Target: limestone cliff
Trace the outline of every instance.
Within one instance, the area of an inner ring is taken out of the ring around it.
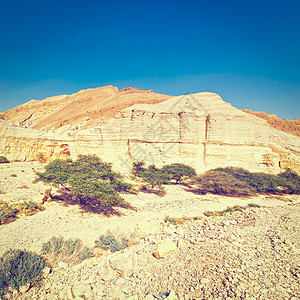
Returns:
[[[29,160],[34,159],[40,153],[53,158],[70,156],[74,158],[79,154],[97,154],[105,161],[112,162],[116,169],[129,171],[133,161],[141,160],[159,165],[177,162],[185,163],[194,167],[199,173],[215,167],[234,166],[242,167],[254,171],[261,171],[271,173],[276,173],[287,167],[300,171],[300,138],[280,131],[269,126],[267,121],[237,109],[222,100],[217,94],[209,93],[200,93],[184,96],[174,97],[156,104],[137,104],[123,109],[105,123],[90,129],[78,130],[71,135],[63,135],[44,133],[14,126],[12,131],[11,125],[4,121],[0,121],[0,155],[6,155],[8,159]]]

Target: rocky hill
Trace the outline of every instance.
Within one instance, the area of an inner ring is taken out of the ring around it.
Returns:
[[[44,131],[61,133],[77,131],[79,129],[91,128],[105,123],[123,109],[134,104],[141,103],[149,103],[154,104],[169,99],[170,96],[155,93],[152,91],[146,91],[135,88],[125,88],[119,91],[117,87],[110,86],[106,86],[93,89],[89,89],[80,91],[71,95],[63,95],[47,98],[43,100],[32,100],[26,103],[1,114],[3,119],[21,127],[31,128]]]
[[[120,90],[111,86],[79,92],[70,96],[60,96],[39,101],[32,101],[2,114],[4,120],[0,120],[0,154],[14,161],[29,161],[41,158],[47,160],[68,157],[76,158],[78,154],[94,154],[113,164],[115,168],[129,172],[133,161],[141,160],[159,165],[177,162],[185,163],[195,168],[199,172],[222,166],[232,166],[241,167],[254,171],[276,173],[287,167],[300,171],[300,138],[271,127],[267,121],[233,107],[221,99],[219,95],[212,93],[202,93],[173,97],[157,94],[150,91],[143,91],[133,88]]]
[[[300,119],[288,120],[278,118],[275,114],[267,114],[264,112],[257,112],[246,109],[243,110],[243,111],[254,115],[267,121],[269,125],[277,129],[285,132],[291,134],[295,135],[299,137],[300,137]]]

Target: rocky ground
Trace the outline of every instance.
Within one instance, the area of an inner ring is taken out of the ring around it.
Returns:
[[[300,276],[299,255],[300,251],[299,228],[300,199],[296,195],[280,199],[261,196],[250,199],[241,199],[222,197],[211,195],[199,196],[188,192],[179,186],[166,186],[166,197],[159,197],[153,194],[126,195],[126,200],[136,207],[136,211],[123,211],[123,216],[104,217],[81,213],[78,207],[72,206],[65,207],[61,204],[51,202],[46,204],[46,210],[29,217],[21,217],[15,222],[0,226],[0,248],[1,254],[11,247],[39,251],[42,243],[57,235],[82,239],[86,245],[91,246],[97,237],[108,230],[124,233],[130,235],[138,225],[144,235],[136,244],[122,251],[89,260],[74,266],[62,264],[55,268],[45,270],[44,277],[39,286],[33,287],[24,294],[8,293],[7,298],[34,299],[291,299],[295,300],[300,298],[299,282]],[[0,166],[1,182],[0,189],[7,192],[0,196],[4,201],[20,201],[34,197],[43,192],[44,187],[31,184],[34,177],[33,168],[39,168],[31,163],[15,163],[5,166]],[[204,217],[203,212],[209,210],[221,210],[237,204],[245,205],[249,203],[256,203],[264,206],[259,208],[248,208],[244,211],[217,217]],[[186,221],[183,225],[174,226],[163,222],[165,215],[180,217],[184,215],[192,217],[199,216],[199,220]],[[168,241],[174,246],[170,254],[158,259],[152,255],[163,241]],[[28,185],[29,189],[18,189],[19,185]],[[23,190],[29,193],[22,196]],[[18,175],[11,178],[10,173]]]

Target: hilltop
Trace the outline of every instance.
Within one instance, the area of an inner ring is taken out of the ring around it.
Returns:
[[[153,104],[161,102],[170,98],[170,96],[155,93],[150,90],[142,90],[130,87],[119,90],[117,87],[111,86],[98,87],[100,88],[82,90],[71,95],[63,95],[47,98],[43,100],[32,100],[22,105],[16,107],[1,114],[3,119],[19,126],[46,131],[62,133],[73,129],[73,131],[90,128],[104,124],[111,118],[123,109],[137,103],[148,103]]]

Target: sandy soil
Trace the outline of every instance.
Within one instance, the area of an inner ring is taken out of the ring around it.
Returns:
[[[290,201],[300,203],[300,196],[271,197],[261,196],[247,199],[243,198],[233,198],[214,195],[197,195],[186,191],[184,186],[170,185],[165,187],[167,193],[163,198],[154,194],[140,193],[136,195],[124,195],[124,199],[130,203],[136,210],[118,209],[124,215],[108,217],[87,213],[82,213],[79,207],[73,205],[65,206],[61,203],[53,202],[45,203],[46,209],[32,216],[22,216],[14,222],[0,226],[0,255],[10,248],[28,249],[39,252],[43,243],[47,241],[53,236],[62,236],[66,238],[79,238],[88,246],[94,246],[94,242],[99,236],[109,230],[116,233],[123,233],[128,236],[133,232],[137,224],[150,226],[161,223],[166,216],[175,217],[186,216],[190,217],[201,216],[206,210],[222,210],[235,205],[246,205],[252,202],[266,207],[286,205]],[[15,203],[26,200],[41,198],[47,186],[41,183],[33,183],[35,172],[43,169],[43,165],[35,162],[29,163],[22,163],[0,164],[0,171],[0,199],[11,203]]]

